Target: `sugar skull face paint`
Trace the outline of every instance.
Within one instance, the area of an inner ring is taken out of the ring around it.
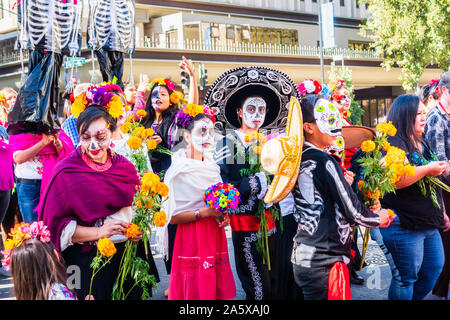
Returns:
[[[111,131],[107,128],[107,124],[104,118],[100,118],[95,120],[90,124],[88,128],[80,137],[81,150],[85,154],[93,161],[103,163],[106,159],[107,151],[110,146],[111,142]]]
[[[209,119],[205,118],[195,122],[194,127],[191,132],[191,142],[195,150],[202,153],[208,151],[212,148],[214,148],[214,123]]]
[[[244,103],[242,108],[243,114],[243,120],[246,125],[250,128],[255,129],[259,129],[264,122],[266,114],[267,109],[265,100],[260,97],[249,97]]]
[[[155,110],[162,111],[166,110],[170,105],[170,98],[168,90],[165,87],[161,86],[157,86],[152,90],[151,94],[151,98],[152,106]]]
[[[336,91],[332,94],[332,98],[334,102],[335,101],[340,112],[343,113],[349,109],[351,103],[351,99],[349,91],[345,88],[340,88],[342,89]]]
[[[333,104],[329,101],[325,99],[319,99],[316,103],[314,110],[314,114],[317,125],[320,131],[331,136],[337,136],[341,135],[342,127],[342,120],[339,112]]]

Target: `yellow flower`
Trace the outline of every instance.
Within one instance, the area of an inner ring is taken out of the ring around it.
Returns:
[[[180,100],[184,100],[184,96],[182,92],[174,90],[170,96],[170,102],[174,104],[178,104]]]
[[[142,126],[140,126],[136,128],[132,131],[131,135],[134,136],[141,136],[142,138],[142,132],[146,129]]]
[[[384,151],[388,151],[388,150],[390,147],[390,145],[388,141],[384,141],[382,146],[382,150]]]
[[[135,121],[135,116],[134,115],[130,115],[129,117],[128,115],[127,122],[134,123]]]
[[[156,141],[152,139],[148,139],[150,140],[147,140],[147,146],[148,150],[152,150],[156,149],[157,145]]]
[[[203,106],[198,105],[194,104],[188,104],[183,110],[184,113],[190,115],[188,116],[194,117],[200,114],[204,113]]]
[[[8,238],[4,243],[4,249],[6,250],[10,250],[14,249],[15,245],[15,241],[11,238]]]
[[[386,134],[390,136],[395,136],[397,132],[397,129],[393,126],[391,121],[388,122],[390,123],[383,122],[385,123],[381,123],[376,126],[376,130],[381,133]]]
[[[159,193],[162,197],[166,197],[168,195],[169,189],[167,185],[161,182],[159,185]]]
[[[390,146],[387,152],[385,159],[386,165],[389,166],[393,163],[398,163],[403,164],[405,159],[405,151],[396,147],[392,146]]]
[[[122,133],[126,134],[130,131],[131,127],[131,123],[130,122],[126,122],[120,126],[120,129]]]
[[[394,215],[395,214],[393,210],[389,209],[387,209],[388,216],[390,217]]]
[[[81,113],[86,109],[87,101],[87,99],[85,93],[83,93],[78,96],[77,96],[72,104],[71,111],[75,118],[78,118]]]
[[[154,214],[153,223],[154,225],[158,227],[162,227],[166,224],[167,220],[167,218],[165,213],[162,209],[161,211],[159,211]]]
[[[114,118],[119,118],[119,116],[123,114],[124,105],[122,103],[119,97],[115,95],[114,95],[109,102],[106,107],[108,110],[110,115]]]
[[[142,145],[142,140],[141,138],[136,136],[133,136],[129,138],[127,142],[128,146],[132,149],[139,149]]]
[[[152,128],[148,128],[143,130],[142,130],[141,134],[140,132],[142,138],[145,139],[146,139],[154,135],[155,132],[154,131]]]
[[[136,114],[138,117],[142,117],[141,118],[146,116],[147,114],[147,112],[143,109],[141,109],[137,111]]]
[[[139,235],[140,231],[139,226],[133,223],[130,223],[127,228],[125,234],[126,237],[130,239],[134,238]]]
[[[101,238],[103,239],[99,239],[97,244],[97,248],[102,255],[108,258],[115,254],[117,251],[117,250],[113,242],[112,242],[107,238]]]
[[[361,148],[363,152],[370,152],[374,150],[375,148],[375,143],[371,140],[366,140],[361,144]]]
[[[404,174],[407,176],[414,176],[415,174],[415,167],[408,164],[409,165],[404,166]]]

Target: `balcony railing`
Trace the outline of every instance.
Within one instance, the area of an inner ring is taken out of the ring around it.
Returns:
[[[302,56],[313,57],[319,57],[320,53],[320,48],[311,46],[287,45],[244,42],[235,42],[231,41],[227,42],[219,41],[215,41],[207,42],[195,40],[186,40],[182,42],[178,41],[162,41],[157,37],[145,37],[143,48],[155,49],[176,50],[194,51],[198,52],[225,53],[254,54],[271,55]],[[324,49],[323,53],[325,57],[333,57],[335,56],[347,58],[372,59],[380,59],[380,56],[373,50],[357,50],[345,48],[332,48],[330,49]]]
[[[281,45],[254,43],[225,43],[221,42],[209,43],[188,40],[183,42],[162,42],[158,41],[154,38],[145,37],[143,46],[135,48],[138,49],[144,49],[179,50],[187,51],[217,53],[225,54],[229,53],[233,54],[248,54],[275,55],[311,57],[319,57],[320,51],[319,47],[305,46]],[[374,50],[356,50],[345,48],[324,49],[324,57],[343,57],[346,59],[352,58],[359,59],[380,59],[380,56],[376,54]],[[0,54],[0,65],[20,62],[20,52],[18,51],[3,55]],[[28,51],[24,51],[23,56],[25,62],[28,58]]]

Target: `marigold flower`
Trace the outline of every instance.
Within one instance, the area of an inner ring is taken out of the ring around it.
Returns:
[[[398,163],[402,164],[404,163],[405,155],[405,151],[399,148],[392,146],[390,146],[387,152],[385,159],[386,165],[389,166],[393,163]]]
[[[370,152],[374,150],[375,148],[375,143],[371,140],[366,140],[361,144],[361,148],[363,152]]]
[[[131,135],[134,136],[141,136],[142,138],[142,132],[146,129],[142,126],[140,126],[136,128],[132,131]]]
[[[393,126],[391,121],[388,122],[390,123],[383,122],[385,123],[381,123],[376,126],[376,130],[381,133],[386,134],[390,136],[395,136],[397,132],[397,129]]]
[[[147,112],[143,109],[141,109],[137,111],[136,114],[137,116],[142,118],[146,116],[147,114]]]
[[[157,145],[156,141],[152,139],[148,139],[150,140],[147,140],[147,146],[148,150],[152,150],[156,149]]]
[[[364,185],[364,181],[363,180],[359,180],[357,184],[359,190],[361,190]]]
[[[123,111],[124,107],[119,97],[115,95],[110,99],[106,107],[108,110],[110,115],[114,118],[119,118],[119,116],[123,114]]]
[[[148,128],[143,130],[142,130],[140,134],[143,139],[146,139],[154,135],[155,132],[154,131],[152,128]]]
[[[107,238],[101,238],[103,239],[99,239],[97,244],[97,248],[102,255],[108,258],[115,254],[117,251],[117,250],[113,242],[112,242]]]
[[[125,236],[130,239],[134,238],[138,236],[140,232],[139,226],[133,223],[130,223],[127,228],[125,232]]]
[[[165,211],[162,210],[155,213],[153,219],[153,224],[158,227],[162,227],[166,224],[167,220],[166,214]]]
[[[253,149],[254,153],[259,154],[257,155],[261,154],[262,151],[262,147],[260,146],[254,146]]]
[[[167,185],[163,183],[160,183],[159,188],[159,193],[162,197],[166,197],[168,195],[169,191],[169,189]]]
[[[388,141],[383,141],[382,150],[384,151],[388,151],[388,150],[390,147],[390,145]]]
[[[130,130],[131,128],[131,124],[130,122],[126,122],[120,126],[120,129],[123,134],[127,134]]]
[[[132,149],[139,149],[142,145],[142,139],[140,137],[136,136],[133,136],[129,138],[127,142],[128,146]]]
[[[76,119],[86,108],[86,106],[88,102],[85,93],[82,93],[76,97],[73,103],[72,102],[71,112],[74,116]]]
[[[394,211],[390,209],[387,209],[388,216],[391,217],[394,215],[395,215]]]

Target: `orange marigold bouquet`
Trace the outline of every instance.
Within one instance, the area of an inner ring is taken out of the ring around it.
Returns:
[[[148,114],[145,110],[138,110],[135,117],[134,115],[130,115],[125,123],[120,126],[121,132],[129,137],[127,143],[131,151],[129,155],[130,160],[135,166],[138,172],[142,174],[150,169],[147,164],[147,154],[147,150],[150,154],[155,150],[162,153],[171,155],[171,152],[167,149],[158,145],[152,137],[155,135],[155,131],[151,128],[145,128],[141,123],[142,119]]]
[[[131,240],[142,234],[142,239],[145,249],[146,257],[148,257],[148,243],[151,236],[152,226],[161,226],[165,225],[167,218],[165,212],[161,209],[163,198],[167,196],[169,191],[167,185],[163,183],[158,175],[152,172],[148,172],[143,175],[140,185],[134,197],[135,215],[132,221],[126,230],[125,235],[128,239],[125,245],[125,249],[119,267],[119,273],[113,288],[112,300],[125,300],[135,286],[139,286],[142,290],[141,300],[146,300],[150,297],[149,286],[156,290],[156,281],[153,275],[149,275],[150,269],[148,262],[136,256],[137,252],[137,242]],[[127,278],[133,279],[134,283],[131,288],[126,291],[124,284]]]
[[[415,172],[414,167],[409,164],[404,164],[407,162],[405,152],[401,149],[390,145],[387,140],[388,136],[395,136],[398,130],[390,123],[381,123],[376,126],[377,134],[373,141],[369,140],[363,142],[360,149],[365,153],[358,161],[361,166],[363,174],[363,178],[357,182],[357,186],[364,199],[364,204],[369,207],[373,206],[387,193],[395,192],[396,188],[395,183],[399,181],[403,176],[413,176]],[[366,228],[363,240],[363,248],[361,269],[364,262],[364,257],[369,237],[369,228]]]

